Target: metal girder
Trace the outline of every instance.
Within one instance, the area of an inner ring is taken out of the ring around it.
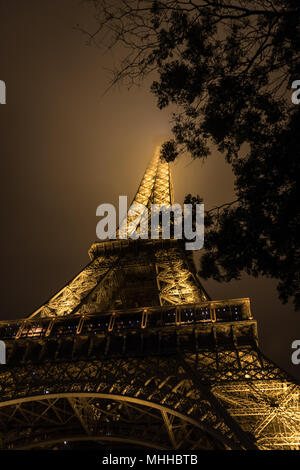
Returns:
[[[121,259],[125,254],[106,254],[95,258],[79,273],[59,291],[37,310],[31,314],[29,318],[40,318],[68,316],[83,313],[90,313],[94,311],[107,309],[112,306],[114,297],[120,287],[117,281],[117,271],[121,271],[121,266],[117,269],[118,264],[122,264]],[[162,305],[166,304],[191,303],[207,300],[207,296],[199,283],[189,270],[183,251],[175,248],[170,252],[163,250],[159,251],[156,246],[154,250],[152,265],[157,274],[156,284],[159,290],[157,294]],[[146,170],[132,204],[142,204],[149,209],[152,204],[171,206],[173,202],[173,192],[169,166],[167,162],[161,160],[159,155],[160,150],[158,147]],[[127,232],[127,226],[135,217],[128,215],[121,225],[118,231],[117,236],[123,231]],[[131,264],[135,257],[127,258],[127,266]]]
[[[173,358],[130,358],[108,361],[75,362],[77,363],[34,365],[34,375],[30,366],[10,369],[10,380],[4,380],[8,387],[3,387],[1,394],[0,409],[34,401],[40,402],[43,396],[48,399],[66,398],[74,400],[93,397],[108,400],[115,400],[130,403],[160,411],[186,422],[194,428],[194,433],[199,429],[206,435],[218,442],[220,447],[237,448],[243,448],[243,444],[225,423],[223,418],[209,402],[199,387],[195,387],[183,368],[178,366],[178,359],[175,355]],[[81,416],[80,422],[85,431],[93,428],[87,425],[87,408],[71,400],[72,408],[76,407],[76,416]],[[159,417],[166,427],[165,414]],[[150,379],[149,370],[154,374]],[[183,434],[179,441],[184,441]],[[171,429],[168,427],[168,437]],[[2,418],[1,422],[6,421]]]
[[[48,301],[37,310],[30,315],[29,318],[40,317],[55,317],[71,315],[79,307],[84,307],[87,297],[104,278],[117,262],[117,256],[112,256],[108,257],[98,258],[90,263],[64,287],[58,292]]]
[[[295,448],[300,449],[300,387],[294,383],[287,375],[259,352],[249,348],[236,350],[237,357],[231,352],[223,350],[220,364],[218,374],[224,374],[228,381],[218,382],[211,377],[210,381],[211,385],[210,389],[212,393],[227,411],[228,413],[241,428],[252,436],[258,448],[263,449],[280,449]],[[203,360],[195,355],[186,359],[189,365],[198,376],[202,375],[205,369],[202,368]],[[239,368],[243,374],[237,373]],[[222,362],[227,366],[222,368]]]
[[[77,433],[96,438],[99,432],[98,420],[113,428],[117,420],[130,427],[139,411],[141,430],[145,425],[145,416],[160,423],[156,424],[157,440],[151,445],[160,449],[159,443],[165,448],[213,448],[213,441],[218,448],[254,448],[270,449],[298,448],[300,436],[300,396],[299,387],[291,382],[285,373],[268,360],[253,346],[244,346],[236,349],[200,350],[194,353],[173,354],[169,356],[152,356],[97,359],[58,362],[32,363],[16,366],[2,366],[0,373],[0,417],[3,446],[44,446],[44,438],[40,437],[45,432],[50,443],[58,433],[69,437],[75,419]],[[24,441],[14,444],[23,428],[29,433]],[[118,440],[122,435],[117,436],[112,432],[111,437]],[[118,418],[122,407],[122,419]],[[129,411],[134,406],[134,413]],[[144,442],[149,442],[145,435]],[[36,434],[31,433],[36,428]]]
[[[159,294],[160,301],[161,305],[172,304],[191,304],[207,300],[207,297],[203,290],[190,270],[186,261],[178,249],[174,248],[169,249],[155,251],[156,265],[156,278]]]
[[[197,277],[192,260],[183,249],[181,240],[154,240],[112,240],[93,244],[89,251],[92,261],[56,294],[26,320],[0,324],[0,329],[8,340],[8,364],[0,366],[0,446],[6,449],[62,448],[70,443],[91,442],[103,444],[137,446],[159,449],[300,449],[300,389],[287,374],[262,355],[257,346],[256,322],[252,318],[248,299],[208,302],[209,298]],[[133,202],[149,207],[151,203],[170,206],[173,202],[172,184],[168,164],[160,159],[158,148],[145,173]],[[132,220],[128,215],[126,224]]]
[[[70,420],[71,408],[67,407],[72,398],[61,397],[55,400],[56,416],[56,422],[50,412],[48,417],[43,414],[42,400],[38,400],[30,402],[24,402],[18,405],[18,409],[25,408],[21,411],[25,414],[29,405],[36,408],[34,423],[29,421],[22,427],[18,426],[18,433],[7,435],[5,441],[10,443],[4,448],[19,449],[53,448],[57,443],[63,446],[71,442],[96,441],[100,442],[107,441],[158,449],[172,449],[173,445],[169,440],[170,427],[176,434],[179,446],[186,445],[196,448],[200,445],[206,448],[215,448],[215,444],[211,437],[198,427],[193,426],[189,421],[177,416],[168,415],[172,423],[167,425],[161,417],[166,411],[124,401],[104,399],[98,395],[93,397],[76,397],[78,410],[89,408],[89,419],[93,424],[93,429],[89,428],[89,433],[86,432],[86,426],[82,424],[86,417],[86,411],[84,412],[85,418],[81,416],[80,412],[73,415],[73,419]],[[0,411],[1,419],[5,421],[5,415]],[[133,410],[130,414],[130,419],[128,419],[128,410]],[[51,401],[51,397],[47,400],[47,404]],[[35,418],[41,416],[39,420]]]

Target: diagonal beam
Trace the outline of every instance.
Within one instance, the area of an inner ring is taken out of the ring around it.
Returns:
[[[169,436],[172,446],[175,450],[177,447],[177,443],[174,434],[172,425],[170,420],[166,411],[162,411],[161,413],[162,413],[163,420]]]

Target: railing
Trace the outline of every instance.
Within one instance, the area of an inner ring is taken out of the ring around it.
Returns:
[[[159,328],[165,326],[181,326],[219,322],[233,322],[251,320],[250,302],[248,298],[219,301],[211,301],[197,304],[175,305],[133,309],[64,317],[19,320],[7,322],[0,322],[0,339],[39,338],[78,335],[103,334],[128,329]]]

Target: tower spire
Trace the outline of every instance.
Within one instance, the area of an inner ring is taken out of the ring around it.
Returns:
[[[99,303],[104,306],[100,309],[111,308],[112,298],[104,298],[110,288],[112,297],[116,296],[119,287],[113,291],[111,287],[114,282],[111,277],[119,263],[119,258],[116,253],[112,253],[107,257],[104,252],[108,249],[108,243],[112,248],[117,240],[112,240],[105,242],[98,241],[91,245],[89,252],[92,261],[84,268],[68,283],[45,303],[28,317],[30,318],[61,317],[81,313],[91,308],[91,300],[96,294],[97,300],[96,304],[91,309],[99,309]],[[152,269],[156,272],[155,285],[159,292],[155,293],[159,299],[159,303],[175,304],[179,302],[192,303],[208,299],[202,287],[190,272],[190,267],[181,259],[181,255],[173,255],[172,260],[164,253],[161,260],[158,256],[155,265]],[[132,204],[142,204],[149,209],[151,204],[165,205],[169,206],[173,204],[173,191],[169,164],[160,158],[160,148],[158,145],[146,169]],[[130,223],[135,217],[127,215],[117,232],[117,239],[120,231],[126,230]],[[110,285],[109,289],[104,287],[106,282]]]
[[[173,192],[173,188],[169,163],[161,159],[160,152],[161,147],[157,145],[153,156],[150,161],[143,176],[137,191],[131,205],[146,207],[149,211],[151,207],[151,204],[164,205],[168,207],[174,203]],[[117,232],[117,239],[120,233],[124,233],[128,235],[130,231],[128,228],[129,224],[136,218],[136,213],[134,216],[127,214],[127,217],[122,222]]]
[[[144,174],[135,197],[134,196],[133,204],[141,203],[147,207],[152,203],[155,204],[162,204],[171,205],[173,202],[173,192],[170,169],[168,163],[160,158],[160,146],[157,146]]]
[[[28,318],[0,322],[0,339],[6,340],[7,364],[0,368],[0,422],[1,448],[6,449],[64,448],[68,440],[81,449],[84,442],[91,442],[103,449],[105,445],[128,446],[171,450],[200,449],[300,449],[300,388],[289,376],[270,361],[259,350],[257,340],[257,325],[251,314],[249,298],[210,301],[196,273],[191,254],[180,240],[173,238],[169,240],[154,239],[97,241],[90,251],[92,261],[56,294]],[[158,148],[147,168],[133,202],[143,204],[144,209],[151,204],[170,205],[173,201],[169,165],[161,160]]]

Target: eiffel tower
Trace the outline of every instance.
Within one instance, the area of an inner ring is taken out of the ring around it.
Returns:
[[[93,243],[89,251],[91,262],[58,292],[27,318],[0,322],[0,338],[6,343],[7,363],[0,366],[0,444],[2,449],[127,448],[192,450],[203,449],[300,449],[300,388],[288,375],[262,354],[258,347],[257,324],[251,313],[249,299],[211,300],[198,279],[191,254],[185,250],[182,240],[175,239],[165,240],[161,238],[154,240],[116,239]],[[152,203],[170,205],[174,202],[169,165],[160,159],[157,150],[142,179],[134,201],[148,206]]]

